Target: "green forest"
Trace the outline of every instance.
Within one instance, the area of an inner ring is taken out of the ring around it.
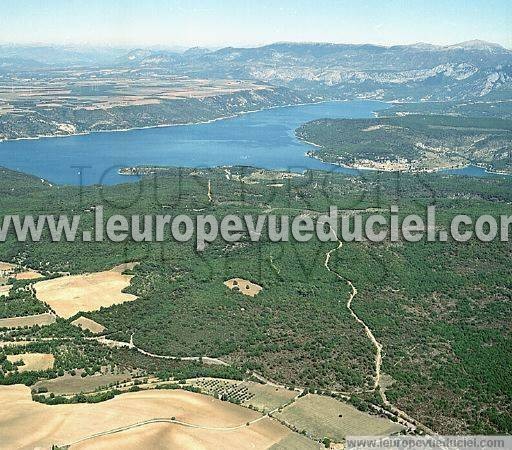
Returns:
[[[298,137],[317,146],[311,153],[325,161],[339,164],[358,165],[369,162],[406,162],[412,171],[432,171],[440,168],[478,165],[492,171],[512,173],[512,120],[484,115],[491,108],[473,108],[463,113],[483,115],[483,117],[470,117],[463,115],[449,114],[446,103],[438,107],[439,114],[427,114],[420,104],[413,104],[404,111],[398,106],[389,110],[380,111],[380,115],[389,116],[370,119],[321,119],[304,124],[295,131]]]
[[[375,348],[345,306],[351,288],[334,273],[352,281],[358,292],[351,306],[372,329],[382,346],[387,399],[440,433],[512,433],[512,339],[510,321],[512,310],[511,242],[389,242],[348,242],[331,254],[330,273],[324,266],[326,254],[338,244],[314,239],[306,243],[272,243],[265,235],[258,243],[246,238],[236,244],[217,240],[198,253],[193,242],[124,243],[52,242],[48,235],[40,242],[16,242],[11,236],[0,245],[0,261],[16,262],[54,277],[59,271],[75,274],[104,270],[126,261],[138,261],[129,290],[138,300],[82,314],[107,327],[109,338],[127,342],[132,335],[135,346],[159,355],[220,357],[232,366],[216,367],[194,362],[158,360],[127,349],[110,349],[86,338],[90,335],[71,325],[72,318],[42,327],[0,331],[2,341],[31,340],[29,344],[0,350],[0,383],[34,384],[38,379],[57,377],[61,373],[84,368],[91,375],[107,365],[141,369],[166,379],[211,376],[240,379],[254,372],[287,386],[347,393],[357,401],[380,402],[375,393],[368,392],[374,384]],[[89,229],[93,221],[91,207],[103,204],[106,214],[213,214],[219,218],[229,214],[323,214],[333,205],[347,214],[365,216],[377,210],[387,215],[391,204],[400,205],[400,215],[415,213],[425,216],[425,206],[436,204],[439,229],[445,229],[455,214],[511,215],[512,181],[504,176],[473,178],[442,174],[367,173],[359,177],[323,172],[307,172],[298,176],[239,167],[230,169],[230,178],[223,169],[202,170],[170,169],[131,184],[98,187],[50,186],[39,179],[2,169],[0,180],[0,221],[5,214],[82,214],[81,230]],[[0,298],[0,318],[34,314],[48,310],[21,284],[16,284],[8,297]],[[5,355],[29,351],[53,353],[57,359],[53,371],[20,373],[5,361]],[[227,289],[222,282],[235,276],[249,280],[264,288],[256,297],[248,297]],[[212,201],[208,197],[208,181],[211,185]]]

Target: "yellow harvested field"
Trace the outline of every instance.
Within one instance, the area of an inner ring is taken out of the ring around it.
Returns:
[[[243,294],[249,296],[253,297],[259,293],[263,288],[260,286],[247,280],[239,278],[233,278],[223,282],[227,287],[232,290],[237,290]]]
[[[261,450],[273,447],[275,440],[278,443],[292,435],[292,431],[287,431],[284,427],[271,419],[266,418],[261,421],[248,427],[244,427],[238,430],[225,432],[212,430],[191,429],[175,425],[161,424],[151,424],[140,430],[135,429],[114,435],[94,439],[71,447],[71,449],[90,450],[110,450],[114,448],[121,448],[125,450],[155,449],[184,450],[203,450],[214,449]],[[318,449],[311,441],[310,447],[303,447],[304,450]],[[287,447],[287,450],[300,450],[295,447]]]
[[[33,353],[23,353],[25,354],[11,355],[7,355],[8,360],[13,363],[22,360],[24,365],[18,367],[18,372],[36,371],[52,369],[54,365],[55,359],[53,354]]]
[[[261,414],[242,407],[215,399],[211,397],[180,390],[167,391],[153,390],[122,394],[109,401],[93,404],[75,404],[51,406],[32,402],[29,387],[16,385],[12,386],[0,386],[0,428],[2,432],[2,444],[7,448],[31,448],[38,447],[49,448],[53,445],[73,444],[70,449],[105,449],[118,448],[138,450],[142,448],[167,449],[207,449],[212,448],[267,449],[289,438],[292,432],[276,421],[265,418],[246,427],[246,423],[260,418]],[[104,436],[99,436],[80,442],[75,442],[92,435],[154,419],[175,417],[179,421],[197,426],[193,428],[173,423],[152,423]]]
[[[122,274],[114,270],[109,271],[80,275],[67,276],[39,282],[34,285],[37,299],[46,302],[60,317],[69,318],[81,311],[86,312],[98,310],[102,307],[106,307],[131,301],[136,300],[136,296],[122,292],[130,283],[132,276]]]
[[[365,413],[348,404],[330,397],[308,394],[287,407],[281,412],[276,413],[275,416],[298,429],[305,429],[318,439],[327,437],[336,442],[341,442],[347,435],[360,436],[389,435],[402,431],[404,427],[386,418]]]
[[[13,277],[17,279],[18,280],[29,280],[41,278],[43,277],[43,275],[36,271],[32,270],[26,270],[28,271],[21,272],[13,275]]]
[[[36,271],[31,269],[27,269],[18,273],[14,273],[20,268],[17,265],[9,263],[4,262],[0,262],[0,276],[8,277],[12,277],[21,280],[28,280],[35,279],[43,277],[43,275]]]
[[[48,313],[42,313],[42,314],[27,316],[21,316],[17,317],[7,318],[0,319],[0,328],[18,328],[29,327],[37,325],[43,326],[53,324],[56,320],[55,315]]]
[[[82,316],[77,319],[71,322],[71,324],[83,329],[90,331],[92,333],[96,334],[103,333],[106,329],[104,326],[88,318]]]
[[[5,286],[0,286],[0,297],[7,296],[9,295],[10,290],[12,286],[10,285],[3,285]]]
[[[3,262],[0,261],[0,275],[9,274],[14,271],[14,270],[17,266],[14,264]]]

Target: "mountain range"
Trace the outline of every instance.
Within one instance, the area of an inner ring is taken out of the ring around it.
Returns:
[[[441,46],[424,43],[409,45],[383,46],[366,44],[292,43],[283,42],[254,48],[240,48],[228,47],[213,51],[197,47],[181,52],[165,50],[137,49],[128,51],[120,49],[82,50],[74,48],[56,47],[0,46],[0,72],[28,69],[89,66],[108,67],[124,67],[134,70],[167,70],[170,74],[198,78],[226,78],[256,80],[295,89],[305,89],[329,98],[368,98],[403,101],[445,101],[487,97],[493,100],[512,99],[512,51],[496,44],[478,40],[474,40],[447,46]]]

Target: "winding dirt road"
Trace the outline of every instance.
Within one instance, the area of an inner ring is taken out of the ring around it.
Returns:
[[[332,273],[338,278],[342,280],[351,288],[351,292],[347,301],[346,306],[352,316],[357,322],[363,326],[366,334],[371,341],[376,350],[375,359],[375,366],[374,387],[366,392],[373,392],[378,391],[384,405],[394,414],[405,422],[423,431],[429,435],[438,435],[434,431],[395,406],[389,402],[385,394],[385,390],[381,383],[381,377],[382,355],[383,346],[375,337],[372,331],[367,325],[354,311],[352,307],[352,302],[358,291],[352,282],[329,267],[331,255],[342,248],[343,242],[338,237],[335,231],[331,227],[331,231],[338,242],[338,246],[328,251],[325,258],[324,265],[327,270]]]
[[[125,348],[134,349],[142,354],[153,358],[170,360],[193,361],[201,361],[206,364],[215,365],[229,366],[229,364],[217,358],[213,358],[206,356],[194,356],[184,357],[165,355],[159,355],[144,350],[136,346],[133,341],[133,332],[130,337],[130,342],[117,341],[109,339],[103,336],[87,338],[91,340],[95,340],[99,343],[105,345],[118,348]]]
[[[365,330],[366,334],[376,349],[375,366],[374,387],[368,392],[373,392],[379,388],[381,376],[382,354],[382,345],[378,342],[370,328],[366,324],[354,311],[351,305],[354,298],[357,294],[357,290],[351,281],[342,276],[338,273],[330,268],[329,264],[332,253],[341,249],[343,245],[342,241],[337,236],[334,230],[331,227],[331,230],[338,242],[338,246],[336,248],[332,249],[326,253],[326,257],[324,265],[327,270],[332,273],[338,278],[342,280],[351,288],[351,292],[347,301],[346,306],[352,316],[358,323],[362,325]]]
[[[96,438],[109,435],[116,434],[121,432],[146,426],[147,425],[161,423],[168,423],[182,426],[188,428],[199,429],[211,431],[227,432],[234,431],[244,428],[260,421],[270,416],[270,415],[278,410],[278,408],[266,414],[251,421],[232,427],[209,427],[186,422],[185,422],[171,418],[156,418],[150,419],[114,429],[96,433],[79,439],[73,442],[61,445],[61,447],[68,448],[74,445]]]

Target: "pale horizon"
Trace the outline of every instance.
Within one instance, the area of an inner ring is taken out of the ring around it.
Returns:
[[[101,45],[96,43],[58,42],[20,42],[0,41],[0,46],[39,47],[49,46],[50,47],[58,47],[96,49],[123,49],[127,50],[144,49],[165,50],[184,51],[194,48],[204,48],[213,51],[231,47],[234,48],[255,48],[278,44],[331,45],[352,45],[356,46],[369,45],[388,48],[396,46],[411,46],[424,44],[439,47],[449,47],[473,41],[479,41],[498,46],[512,51],[512,45],[508,47],[497,42],[493,42],[478,38],[475,38],[462,41],[443,43],[438,43],[422,41],[403,43],[394,43],[388,44],[373,42],[342,42],[320,41],[272,41],[260,43],[246,44],[242,44],[238,45],[229,43],[222,45],[216,45],[172,44],[167,43],[149,44],[136,43],[128,44],[108,44]]]
[[[277,5],[272,2],[263,0],[257,4],[243,0],[212,1],[150,0],[142,4],[133,0],[104,2],[95,0],[85,3],[72,0],[65,2],[54,0],[45,1],[29,0],[22,2],[7,0],[2,3],[0,19],[0,41],[4,44],[29,45],[55,45],[105,47],[195,47],[220,48],[228,46],[241,47],[255,47],[277,42],[316,42],[386,45],[409,45],[420,42],[446,46],[475,39],[496,43],[506,48],[512,48],[512,4],[505,0],[456,0],[448,4],[437,0],[431,2],[394,0],[384,3],[372,0],[360,4],[348,1],[320,0],[284,0]]]

